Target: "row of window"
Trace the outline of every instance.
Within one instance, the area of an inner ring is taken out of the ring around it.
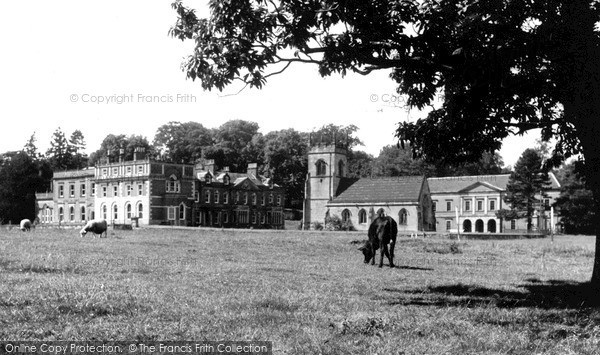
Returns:
[[[134,185],[130,184],[126,184],[125,189],[124,196],[132,196],[134,189]],[[81,182],[80,187],[79,197],[86,197],[86,184]],[[109,185],[102,185],[101,190],[101,197],[108,197]],[[119,187],[117,183],[116,185],[112,185],[112,197],[119,197]],[[144,183],[137,183],[137,196],[143,195],[144,189]],[[64,198],[64,185],[60,184],[58,187],[58,198]],[[75,197],[75,184],[69,184],[69,197]],[[91,183],[91,196],[96,196],[96,187],[95,183]],[[177,185],[173,187],[174,191],[169,191],[169,187],[167,189],[168,192],[180,192],[179,182],[177,182]]]
[[[398,223],[401,225],[406,225],[408,222],[408,217],[407,219],[408,214],[407,210],[403,208],[399,211],[398,218]],[[366,224],[368,220],[367,213],[365,209],[360,209],[358,215],[358,220],[359,224]],[[342,221],[347,222],[351,221],[351,211],[348,209],[344,209],[342,212]],[[385,215],[384,209],[379,209],[376,214],[381,216]]]
[[[126,184],[124,187],[125,191],[123,196],[134,196],[134,187],[137,193],[135,196],[140,196],[144,195],[144,183],[138,183],[134,185],[132,184]],[[112,194],[110,197],[119,197],[119,184],[113,185],[101,185],[101,197],[108,197],[109,186],[112,190]]]
[[[222,193],[220,191],[204,190],[204,203],[208,204],[212,203],[217,204],[230,204],[230,197],[233,198],[233,203],[247,205],[251,202],[252,205],[258,205],[258,197],[257,193],[251,193],[250,195],[246,192],[242,193],[238,191],[234,193],[226,191]],[[282,206],[282,196],[279,194],[275,195],[271,192],[268,196],[268,204],[271,205],[275,204],[278,206]],[[261,205],[266,207],[267,203],[267,195],[265,194],[260,195]],[[196,190],[195,197],[196,202],[200,202],[200,193]]]
[[[497,207],[496,203],[496,199],[488,199],[488,211],[495,211]],[[476,202],[476,211],[484,211],[484,200],[477,199]],[[464,200],[463,209],[465,211],[471,211],[472,205],[472,200]],[[452,201],[446,201],[446,211],[453,211]],[[436,212],[437,210],[437,201],[433,201],[433,211]]]
[[[139,175],[144,173],[144,165],[139,165],[135,168],[131,166],[126,166],[125,169],[125,174],[127,175],[131,175],[135,169]],[[114,167],[111,170],[111,174],[116,177],[119,173],[119,169],[118,167]],[[107,168],[103,168],[101,172],[103,176],[107,176],[109,171],[109,169]]]
[[[480,212],[484,211],[484,199],[477,199],[475,203],[476,203],[476,212]],[[496,201],[498,200],[494,199],[488,199],[488,211],[495,211],[497,208]],[[472,200],[464,200],[463,211],[472,211]],[[446,201],[446,211],[452,211],[452,201]],[[550,205],[550,199],[544,199],[544,205],[549,208]],[[433,211],[436,212],[437,208],[437,201],[433,201]]]
[[[79,196],[82,197],[86,197],[87,191],[86,187],[87,187],[86,183],[81,183],[80,185],[79,192]],[[65,190],[65,188],[64,184],[59,184],[58,187],[58,194],[59,198],[63,198],[65,194],[64,188]],[[76,185],[77,184],[69,184],[69,197],[75,197]],[[92,191],[92,196],[96,195],[95,194],[95,183],[91,183]]]
[[[76,210],[74,206],[72,206],[68,207],[68,213],[65,217],[65,211],[64,207],[60,206],[58,210],[58,217],[59,221],[83,221],[87,220],[86,214],[86,210],[85,206],[80,206],[79,213],[79,219],[76,219]],[[47,207],[46,206],[47,212],[51,210]],[[50,216],[45,216],[50,218],[49,222],[51,222],[51,218]],[[44,213],[43,216],[44,218]]]
[[[232,223],[247,224],[249,223],[254,224],[272,224],[279,225],[283,224],[283,213],[279,212],[263,212],[253,211],[251,214],[250,211],[213,211],[204,213],[204,219],[203,223],[207,225],[216,225]],[[200,220],[200,212],[198,217]]]
[[[127,203],[125,206],[125,218],[130,219],[133,217],[143,218],[143,204],[140,202],[138,202],[135,213],[133,212],[133,208],[131,203]],[[111,216],[113,220],[119,220],[119,209],[117,204],[113,204],[111,210],[112,214]],[[108,214],[108,207],[106,204],[102,204],[100,209],[101,211],[102,218],[109,221]]]

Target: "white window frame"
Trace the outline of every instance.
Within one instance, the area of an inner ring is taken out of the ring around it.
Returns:
[[[177,214],[177,207],[175,206],[168,206],[168,214],[167,219],[170,220],[175,220],[175,218]]]

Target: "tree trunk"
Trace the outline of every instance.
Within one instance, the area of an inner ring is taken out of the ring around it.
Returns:
[[[600,201],[600,138],[600,127],[594,127],[594,123],[590,120],[589,124],[581,124],[576,125],[582,147],[585,164],[585,175],[587,188],[592,191],[595,204],[594,208],[595,212],[594,228],[596,236],[594,264],[591,281],[591,286],[600,293]],[[600,117],[600,111],[595,117]]]
[[[557,29],[557,47],[556,68],[561,74],[561,80],[558,84],[564,96],[560,99],[564,108],[564,118],[574,126],[576,135],[581,145],[581,153],[585,160],[585,174],[587,187],[593,192],[595,204],[595,217],[596,249],[591,284],[595,292],[600,292],[600,225],[600,127],[597,122],[600,115],[600,103],[598,99],[600,95],[600,48],[598,42],[597,33],[593,30],[597,22],[597,16],[595,12],[590,10],[589,3],[575,1],[566,3],[562,11],[564,21]]]

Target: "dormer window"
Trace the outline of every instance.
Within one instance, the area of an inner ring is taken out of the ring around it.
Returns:
[[[322,160],[318,160],[316,163],[316,172],[317,176],[322,176],[326,175],[326,170],[327,164]]]
[[[173,175],[171,175],[167,181],[166,191],[172,193],[176,193],[180,192],[180,183],[181,182],[177,181],[177,177]]]
[[[225,175],[223,178],[223,181],[225,185],[229,185],[230,183],[230,179],[229,175]]]
[[[211,184],[212,180],[212,176],[210,174],[206,174],[205,179],[205,183],[207,184]]]

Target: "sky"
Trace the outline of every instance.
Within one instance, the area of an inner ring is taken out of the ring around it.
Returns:
[[[366,146],[356,148],[377,156],[383,146],[397,143],[394,133],[399,121],[414,121],[427,113],[404,109],[395,93],[395,85],[383,71],[368,76],[354,75],[320,78],[315,66],[298,64],[289,68],[285,73],[270,78],[263,90],[247,89],[240,92],[241,85],[228,87],[224,92],[203,91],[199,82],[186,79],[180,67],[183,58],[191,52],[191,45],[167,36],[170,26],[175,23],[176,15],[170,6],[171,1],[141,0],[115,1],[47,1],[33,0],[28,2],[0,1],[0,41],[2,52],[0,59],[0,117],[3,123],[0,133],[0,152],[22,149],[34,132],[38,148],[43,152],[47,150],[53,132],[59,127],[68,137],[75,130],[81,130],[86,140],[88,154],[98,149],[103,139],[109,134],[144,135],[151,143],[158,127],[170,121],[196,121],[209,128],[216,127],[233,118],[257,122],[262,133],[290,128],[302,131],[313,131],[326,124],[347,125],[353,124],[359,127],[357,135]],[[506,165],[514,165],[524,149],[533,147],[539,135],[530,134],[522,137],[511,137],[504,141],[500,152]],[[194,4],[201,15],[208,13],[203,0]]]

